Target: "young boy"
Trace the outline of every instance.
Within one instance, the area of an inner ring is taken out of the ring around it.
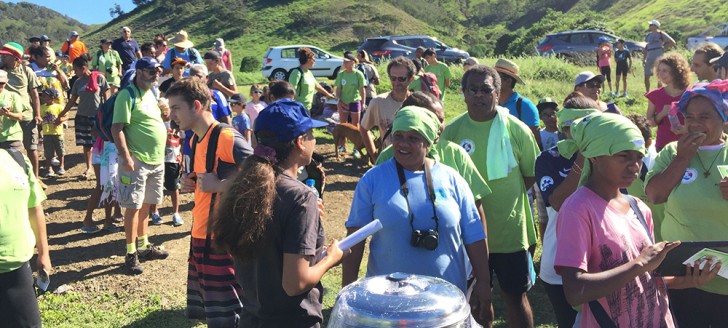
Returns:
[[[42,124],[43,144],[47,170],[41,177],[47,177],[54,176],[52,160],[55,155],[60,163],[58,168],[55,173],[59,175],[65,174],[64,163],[64,155],[65,151],[64,147],[63,132],[64,129],[63,124],[67,119],[66,115],[62,116],[57,122],[58,115],[63,111],[64,107],[55,101],[61,97],[59,91],[54,88],[45,88],[40,95],[41,106]]]
[[[167,139],[165,149],[165,158],[164,187],[170,193],[173,211],[172,222],[175,227],[180,226],[185,223],[179,213],[179,188],[181,168],[181,140],[180,133],[182,133],[174,122],[170,120],[170,110],[167,98],[160,98],[158,105],[161,111],[163,120],[167,129]],[[155,225],[161,225],[163,221],[160,216],[156,205],[150,206],[151,218],[151,223]]]
[[[616,64],[615,79],[615,91],[619,94],[620,76],[623,82],[623,91],[622,96],[627,97],[628,95],[626,90],[627,88],[627,73],[631,71],[632,61],[631,54],[629,50],[625,48],[625,42],[622,38],[617,41],[617,49],[614,54]]]
[[[231,110],[237,115],[233,118],[232,123],[233,127],[242,135],[248,143],[251,143],[252,131],[252,126],[250,118],[246,112],[247,107],[246,98],[241,94],[239,93],[234,95],[228,100]]]
[[[539,100],[537,107],[541,121],[544,123],[544,128],[540,129],[540,134],[543,150],[547,150],[555,146],[559,139],[556,113],[558,110],[558,105],[552,97],[547,97]]]

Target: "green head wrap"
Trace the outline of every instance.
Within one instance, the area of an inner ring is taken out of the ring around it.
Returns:
[[[396,113],[392,127],[392,133],[399,131],[417,131],[430,145],[428,157],[433,157],[435,150],[434,144],[436,143],[440,126],[440,122],[435,114],[424,108],[413,106],[407,106],[402,108]]]
[[[579,151],[585,159],[601,156],[611,156],[622,151],[635,150],[645,155],[645,142],[641,133],[637,126],[627,118],[621,115],[595,113],[573,122],[570,129],[573,139],[559,141],[557,145],[560,154],[566,158],[570,158]],[[580,181],[580,185],[584,184],[590,176],[590,166],[589,161],[585,161]]]
[[[564,108],[556,112],[556,116],[558,121],[558,130],[563,133],[563,127],[568,127],[572,125],[575,120],[582,118],[590,114],[597,113],[601,112],[596,109],[582,109]]]

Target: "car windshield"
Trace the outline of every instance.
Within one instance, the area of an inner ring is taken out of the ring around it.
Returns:
[[[437,40],[433,39],[432,39],[427,38],[423,39],[423,44],[425,48],[432,48],[436,49],[443,48],[447,48],[447,46],[443,43]]]

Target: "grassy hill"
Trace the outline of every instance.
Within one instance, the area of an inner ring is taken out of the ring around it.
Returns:
[[[52,40],[52,46],[56,47],[60,47],[61,43],[66,40],[67,35],[72,29],[82,33],[88,30],[89,26],[45,7],[25,2],[15,3],[7,3],[0,1],[0,42],[16,41],[22,45],[27,47],[29,37],[33,36],[48,35]]]

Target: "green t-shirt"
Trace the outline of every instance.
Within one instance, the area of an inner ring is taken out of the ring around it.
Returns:
[[[32,174],[32,166],[29,160],[25,159],[27,170],[23,172],[23,169],[6,150],[0,150],[0,181],[4,181],[0,186],[0,273],[10,272],[19,268],[33,256],[35,244],[35,237],[29,221],[28,209],[38,206],[46,197],[34,174]]]
[[[0,142],[15,141],[22,141],[23,137],[22,128],[19,121],[10,118],[5,116],[0,116]],[[16,113],[20,113],[23,111],[23,107],[20,101],[20,97],[15,93],[4,90],[0,94],[0,107],[12,108],[12,112]]]
[[[452,74],[448,66],[441,62],[437,62],[439,63],[433,65],[429,65],[424,68],[424,71],[432,73],[437,77],[438,81],[438,86],[442,93],[442,97],[444,100],[445,89],[446,91],[445,80],[452,78]]]
[[[532,214],[529,206],[524,177],[535,177],[535,162],[538,152],[536,142],[529,128],[515,117],[509,115],[507,119],[508,131],[514,154],[518,167],[513,169],[507,177],[495,180],[489,179],[486,166],[488,138],[493,121],[479,122],[473,121],[466,112],[460,115],[447,125],[440,138],[442,140],[448,140],[461,146],[470,156],[477,169],[493,192],[483,198],[483,205],[488,224],[489,248],[492,253],[509,253],[525,250],[531,245],[536,243],[536,234]]]
[[[360,71],[356,70],[350,73],[343,71],[339,72],[335,81],[335,86],[341,90],[340,95],[340,99],[343,103],[348,104],[361,101],[362,100],[360,92],[361,88],[365,87],[365,77]]]
[[[422,91],[421,84],[420,76],[416,75],[415,74],[414,79],[408,86],[408,89],[414,92],[421,91]]]
[[[318,82],[311,71],[307,70],[301,74],[302,70],[294,68],[289,75],[289,82],[296,91],[296,95],[295,100],[302,103],[310,111],[316,91],[315,86]]]
[[[473,194],[474,200],[479,200],[492,193],[487,184],[478,171],[468,154],[458,145],[446,140],[440,140],[435,146],[437,156],[436,160],[454,169],[463,177],[468,184]],[[382,150],[375,165],[381,164],[393,157],[393,149],[391,145]]]
[[[661,228],[662,239],[670,241],[718,241],[728,239],[728,202],[723,197],[717,185],[721,179],[716,165],[728,165],[728,146],[724,144],[719,150],[700,150],[690,161],[681,181],[672,190],[666,201],[664,211],[664,217]],[[655,161],[653,168],[647,175],[645,185],[656,175],[663,172],[677,155],[677,142],[672,142],[662,149]],[[728,279],[717,277],[701,288],[706,291],[724,295],[728,295]],[[710,165],[715,160],[709,170],[710,176],[705,177],[703,173],[703,165]]]
[[[161,116],[161,112],[157,104],[157,100],[150,90],[145,91],[141,91],[132,85],[132,89],[135,93],[135,97],[136,105],[132,108],[131,98],[129,92],[126,88],[120,91],[116,97],[113,123],[122,123],[126,124],[124,131],[128,149],[139,160],[144,163],[152,165],[164,164],[164,152],[166,143],[167,131]]]
[[[21,65],[14,69],[6,70],[8,73],[8,82],[5,88],[8,91],[14,92],[19,96],[22,107],[23,116],[22,121],[30,121],[33,117],[33,112],[29,92],[31,90],[40,88],[42,85],[40,81],[30,67],[23,65]]]
[[[119,86],[120,82],[120,79],[118,67],[123,64],[119,54],[116,50],[110,49],[108,52],[104,53],[101,49],[95,53],[91,63],[91,66],[96,70],[104,73],[104,77],[105,77],[109,84]],[[109,70],[111,71],[109,74]]]

